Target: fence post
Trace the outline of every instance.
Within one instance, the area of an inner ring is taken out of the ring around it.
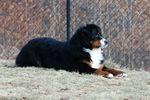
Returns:
[[[67,0],[67,40],[71,39],[70,38],[70,0]]]

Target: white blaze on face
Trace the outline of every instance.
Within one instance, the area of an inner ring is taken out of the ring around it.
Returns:
[[[107,47],[108,46],[107,41],[107,40],[103,38],[100,40],[101,45],[100,49],[101,47],[102,49]]]

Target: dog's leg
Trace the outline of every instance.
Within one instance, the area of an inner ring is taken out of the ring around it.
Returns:
[[[38,66],[36,67],[42,67],[41,63],[39,62],[37,62]]]
[[[39,55],[37,54],[34,53],[36,52],[30,52],[29,58],[30,62],[30,66],[42,67],[41,63],[41,59]]]
[[[114,75],[108,72],[104,71],[103,71],[100,69],[99,69],[94,72],[94,73],[98,75],[102,75],[104,77],[108,78],[112,78],[113,76]]]
[[[104,67],[102,70],[113,74],[115,76],[127,76],[127,74],[125,72],[117,70],[110,68]]]
[[[105,66],[104,67],[104,62],[100,64],[100,68],[95,71],[94,73],[98,75],[102,75],[104,77],[108,78],[112,78],[113,76],[114,75],[109,72],[104,71],[102,70]]]

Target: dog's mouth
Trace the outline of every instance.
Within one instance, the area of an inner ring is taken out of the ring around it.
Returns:
[[[92,45],[92,49],[101,47],[101,45],[100,40],[96,41],[92,41],[90,42]]]
[[[100,48],[100,46],[96,46],[96,48]]]

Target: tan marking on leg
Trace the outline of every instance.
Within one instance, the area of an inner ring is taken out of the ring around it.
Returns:
[[[103,77],[107,77],[110,78],[108,76],[112,73],[104,71],[102,71],[102,70],[104,66],[104,62],[100,64],[100,68],[95,71],[94,73],[98,75],[102,75]]]
[[[99,69],[94,72],[96,75],[102,75],[104,77],[109,77],[107,76],[111,73],[103,71]]]
[[[38,66],[38,67],[42,67],[41,63],[39,62],[37,62]]]
[[[100,66],[99,70],[102,70],[104,66],[104,62],[100,64]]]
[[[83,63],[85,63],[91,67],[92,69],[92,66],[90,62],[91,61],[83,60]]]
[[[125,72],[117,70],[109,68],[105,69],[104,71],[111,73],[116,76],[116,75],[123,74]]]

